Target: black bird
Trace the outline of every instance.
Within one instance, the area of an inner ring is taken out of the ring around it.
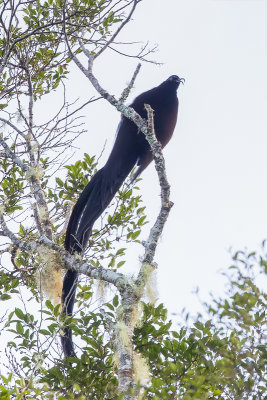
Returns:
[[[138,168],[134,176],[134,179],[145,169],[152,160],[153,156],[149,145],[143,133],[139,132],[135,124],[130,120],[123,116],[118,126],[116,139],[110,155],[104,167],[98,171],[84,189],[74,207],[68,224],[65,241],[65,248],[70,254],[78,253],[82,253],[90,237],[93,225],[108,205],[132,169],[137,164]],[[181,82],[185,80],[173,74],[165,81],[158,86],[137,96],[130,106],[143,118],[148,117],[143,104],[149,104],[154,111],[154,125],[157,138],[163,147],[167,144],[172,136],[177,121],[178,109],[178,105],[177,90]],[[68,270],[65,275],[63,283],[63,291],[62,296],[63,312],[67,315],[72,315],[77,284],[77,279],[78,273],[72,270]],[[65,356],[76,356],[74,350],[72,339],[72,334],[70,328],[65,328],[64,334],[61,338],[63,349]]]

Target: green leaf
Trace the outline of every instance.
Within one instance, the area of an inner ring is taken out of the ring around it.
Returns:
[[[18,334],[22,335],[24,334],[24,330],[23,325],[19,322],[17,322],[16,326],[16,330]]]
[[[112,302],[114,306],[114,307],[118,307],[119,303],[118,295],[115,295]]]
[[[141,232],[141,230],[140,230],[133,232],[131,235],[131,239],[135,240],[140,234]]]
[[[40,329],[39,332],[44,335],[49,336],[52,334],[47,330],[43,329]]]
[[[59,187],[63,187],[64,185],[63,181],[59,178],[57,176],[56,181]]]
[[[3,301],[8,300],[12,297],[10,295],[6,294],[1,294],[0,299]]]
[[[15,308],[15,313],[18,318],[22,320],[26,319],[25,318],[25,315],[21,309],[17,308]]]

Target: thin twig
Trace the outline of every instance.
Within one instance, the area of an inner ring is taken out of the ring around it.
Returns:
[[[99,52],[96,53],[94,58],[96,58],[105,51],[108,46],[112,43],[122,29],[129,21],[134,12],[137,5],[140,1],[141,0],[134,0],[133,2],[133,6],[128,16],[122,23],[116,31],[106,43],[99,51]]]
[[[120,102],[124,103],[128,97],[130,92],[133,87],[134,83],[138,73],[139,73],[141,66],[140,62],[137,66],[135,71],[132,77],[130,82],[126,88],[123,91],[119,99],[119,103]]]

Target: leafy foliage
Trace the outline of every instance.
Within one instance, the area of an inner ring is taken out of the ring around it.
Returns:
[[[0,39],[0,57],[7,63],[12,63],[12,73],[7,69],[0,78],[0,90],[2,99],[8,100],[14,96],[18,90],[22,93],[26,87],[30,75],[35,99],[57,88],[60,82],[67,77],[70,60],[67,47],[63,44],[65,35],[67,34],[74,51],[79,51],[75,46],[78,41],[78,33],[84,31],[88,33],[84,38],[86,43],[92,47],[92,51],[96,51],[110,35],[112,27],[123,19],[123,9],[128,6],[128,1],[123,5],[104,0],[71,0],[64,2],[60,0],[44,0],[26,1],[18,0],[16,6],[10,6],[6,1],[1,1],[2,13],[2,19],[5,23],[2,27],[2,35]],[[6,105],[2,103],[2,108]]]
[[[239,251],[233,258],[234,263],[227,272],[228,286],[225,298],[213,298],[210,304],[204,304],[204,313],[193,320],[185,320],[177,330],[168,319],[167,311],[162,304],[155,306],[144,303],[142,321],[135,330],[134,340],[135,351],[145,357],[149,365],[151,378],[150,384],[145,388],[144,399],[212,399],[217,400],[246,398],[250,400],[264,400],[266,383],[266,349],[264,345],[264,337],[266,330],[265,310],[267,296],[256,283],[264,278],[266,262],[266,255],[248,254]],[[9,353],[17,354],[15,360],[10,355],[12,374],[2,376],[1,397],[8,399],[19,399],[22,391],[26,399],[50,399],[52,395],[63,399],[85,399],[90,398],[119,399],[113,341],[105,332],[108,328],[108,318],[114,320],[119,309],[119,303],[117,295],[112,301],[102,305],[100,310],[89,310],[88,305],[93,299],[92,292],[93,288],[90,282],[85,285],[81,284],[78,298],[80,314],[72,318],[70,323],[75,334],[82,338],[82,351],[80,359],[70,359],[68,363],[59,357],[52,363],[48,354],[53,350],[58,352],[55,340],[61,327],[59,306],[54,306],[47,300],[41,311],[47,327],[41,327],[35,316],[17,307],[10,313],[5,328],[15,335],[8,345]]]
[[[229,269],[234,273],[228,276],[229,282],[227,297],[223,299],[214,299],[211,304],[204,304],[209,320],[200,315],[191,327],[182,326],[180,330],[168,332],[170,326],[166,319],[166,312],[162,305],[154,308],[150,305],[144,305],[144,325],[136,331],[137,350],[149,360],[152,378],[151,386],[146,391],[148,399],[164,399],[177,398],[185,400],[194,399],[237,399],[246,398],[251,400],[264,399],[266,391],[266,349],[264,345],[266,334],[266,321],[265,317],[267,296],[255,283],[256,275],[266,273],[262,267],[267,259],[254,253],[248,254],[239,251],[233,258],[236,263]]]
[[[19,284],[19,280],[11,274],[0,271],[0,301],[8,300],[11,298],[11,294],[14,293],[18,293],[18,292],[17,288]]]
[[[20,168],[8,159],[6,158],[0,158],[0,169],[1,173],[0,178],[1,178],[0,185],[0,196],[1,202],[3,206],[3,212],[10,214],[17,210],[22,210],[22,205],[20,204],[23,200],[23,198],[25,187],[25,181],[23,178],[23,173]]]

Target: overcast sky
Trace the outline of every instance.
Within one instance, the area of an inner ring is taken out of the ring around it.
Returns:
[[[168,177],[171,184],[171,199],[174,204],[156,255],[158,266],[158,285],[160,298],[171,311],[179,311],[184,307],[194,312],[198,309],[198,302],[191,290],[199,286],[201,298],[207,298],[210,291],[218,294],[223,292],[224,279],[219,272],[231,264],[229,248],[237,250],[247,248],[251,250],[259,248],[261,241],[267,237],[267,187],[266,176],[267,122],[266,107],[267,13],[266,0],[145,0],[139,5],[133,20],[119,37],[121,41],[150,41],[151,45],[158,44],[159,50],[151,58],[163,63],[160,67],[150,63],[143,64],[129,101],[141,92],[159,84],[170,75],[175,74],[186,79],[185,85],[180,87],[178,92],[180,104],[178,121],[173,138],[165,150]],[[85,151],[91,154],[99,154],[107,138],[108,143],[102,159],[104,164],[112,145],[120,115],[108,104],[102,101],[89,106],[86,118],[88,133],[79,139],[79,148],[73,159],[79,159]],[[137,64],[136,59],[123,59],[112,52],[107,52],[95,64],[95,73],[101,84],[113,94],[119,95],[125,86]],[[150,221],[154,221],[159,207],[159,189],[155,170],[152,164],[142,175],[142,193]],[[95,93],[76,69],[71,85],[71,94],[74,98]],[[136,272],[138,255],[142,255],[142,249],[134,245],[130,251],[128,271]]]

